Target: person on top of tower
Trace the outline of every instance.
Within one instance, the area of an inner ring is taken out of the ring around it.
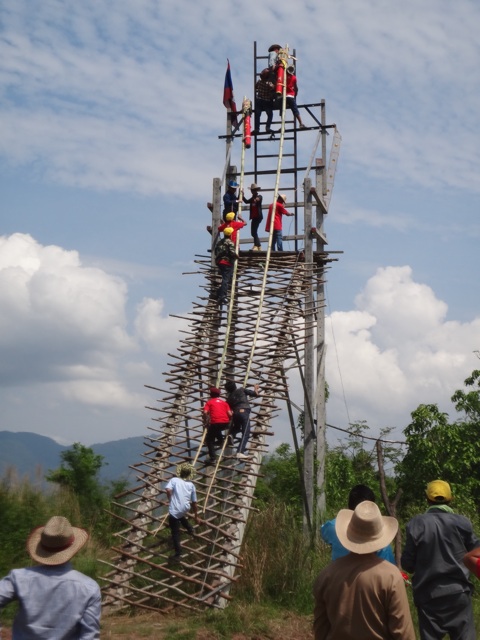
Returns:
[[[236,246],[237,242],[237,237],[238,231],[248,224],[242,219],[240,212],[238,215],[238,220],[236,219],[236,215],[233,211],[225,215],[226,221],[219,225],[218,230],[220,232],[224,231],[227,227],[232,227],[233,231],[230,238],[234,245]]]
[[[271,73],[270,69],[266,68],[259,75],[260,77],[255,86],[254,130],[250,134],[255,135],[259,133],[260,129],[260,123],[261,115],[264,111],[267,114],[266,133],[273,133],[271,128],[273,117],[273,110],[275,106],[276,93],[275,92],[275,85],[271,77]]]
[[[261,243],[258,237],[258,229],[260,224],[263,219],[262,208],[263,196],[258,192],[262,189],[256,183],[252,183],[250,188],[252,195],[248,200],[243,194],[243,202],[250,205],[251,234],[255,243],[253,249],[257,251],[261,249]]]
[[[237,189],[240,185],[234,180],[230,180],[227,185],[227,189],[223,197],[224,208],[223,211],[223,220],[226,221],[226,214],[232,212],[237,213],[238,209],[238,204]]]
[[[293,216],[294,214],[287,211],[285,204],[287,200],[286,194],[279,194],[277,200],[275,208],[275,214],[273,226],[272,245],[272,250],[283,251],[282,224],[282,216]],[[270,233],[270,223],[274,204],[271,204],[269,208],[266,225],[266,231]]]
[[[298,93],[298,89],[297,78],[295,74],[295,69],[293,65],[287,66],[286,87],[286,106],[290,109],[300,125],[300,129],[305,129],[306,127],[302,121],[296,101],[296,97]]]
[[[215,297],[220,305],[227,303],[227,295],[229,291],[232,279],[234,267],[234,263],[238,258],[234,245],[231,239],[233,231],[232,227],[226,227],[223,231],[224,237],[218,241],[215,247],[215,261],[222,278],[221,284],[218,289]]]
[[[269,47],[268,52],[269,53],[268,58],[268,65],[270,69],[276,69],[276,68],[278,61],[278,55],[281,49],[281,45],[277,44],[274,44]]]

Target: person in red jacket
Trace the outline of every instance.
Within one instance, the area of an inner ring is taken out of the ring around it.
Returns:
[[[291,65],[287,68],[286,81],[286,104],[287,108],[290,108],[293,114],[297,120],[302,130],[306,128],[302,121],[296,101],[296,97],[298,93],[298,89],[297,80],[294,67]]]
[[[225,227],[232,227],[233,231],[230,237],[230,239],[236,247],[237,237],[238,231],[247,225],[247,224],[239,214],[236,220],[237,215],[233,212],[225,214],[226,221],[219,225],[218,230],[220,232],[224,231]]]
[[[203,407],[203,419],[204,427],[207,431],[205,440],[208,450],[210,463],[214,463],[216,459],[215,450],[215,442],[218,446],[222,447],[224,440],[224,436],[222,431],[228,429],[230,422],[232,412],[227,402],[220,397],[220,389],[211,386],[210,391],[210,398]]]
[[[275,208],[275,216],[273,226],[272,246],[272,250],[283,251],[282,232],[282,215],[289,216],[289,217],[295,214],[288,212],[284,205],[286,204],[287,198],[286,194],[279,194],[277,200]],[[271,218],[274,205],[273,203],[269,208],[266,225],[266,231],[270,233]]]

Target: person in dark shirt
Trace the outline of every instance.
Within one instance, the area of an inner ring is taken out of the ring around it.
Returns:
[[[240,442],[237,451],[237,458],[241,460],[249,457],[245,452],[250,434],[250,412],[251,410],[248,397],[258,397],[259,385],[254,385],[254,391],[244,388],[237,388],[234,381],[230,380],[225,383],[225,389],[227,393],[226,400],[230,407],[233,413],[232,437],[234,438],[238,433],[242,434]]]
[[[248,199],[243,196],[243,202],[250,205],[251,234],[253,238],[254,242],[253,250],[261,250],[261,243],[258,236],[258,229],[260,224],[263,219],[262,207],[263,197],[259,192],[261,188],[256,183],[252,183],[250,188],[252,196]]]
[[[406,527],[406,542],[401,558],[401,565],[405,571],[413,573],[412,583],[414,602],[417,608],[420,634],[421,640],[442,640],[447,633],[451,640],[476,640],[476,635],[471,597],[473,589],[468,570],[462,561],[466,552],[480,546],[480,541],[474,533],[472,523],[466,517],[456,514],[450,506],[452,495],[450,484],[441,480],[434,480],[427,485],[426,495],[429,506],[426,512],[411,519]]]
[[[233,275],[234,267],[234,263],[238,256],[235,250],[235,246],[231,240],[231,236],[234,231],[232,227],[226,227],[223,231],[224,236],[217,244],[215,248],[215,261],[222,278],[222,280],[215,297],[220,305],[226,304],[229,291]]]
[[[223,220],[226,221],[226,215],[231,212],[237,213],[239,208],[237,193],[237,189],[240,185],[234,180],[230,180],[227,186],[227,189],[223,197],[224,208],[223,211]]]

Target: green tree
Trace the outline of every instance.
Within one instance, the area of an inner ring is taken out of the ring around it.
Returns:
[[[62,462],[59,468],[54,470],[49,471],[45,478],[48,482],[53,482],[72,491],[82,501],[102,502],[102,497],[103,493],[100,488],[100,484],[98,478],[98,474],[103,465],[103,456],[96,454],[90,447],[86,447],[78,442],[75,442],[71,449],[68,449],[60,454]]]
[[[403,459],[397,466],[397,479],[404,492],[403,505],[418,505],[424,503],[424,493],[426,484],[433,479],[440,478],[450,483],[457,498],[457,506],[461,503],[463,509],[468,510],[480,507],[480,439],[478,435],[480,426],[480,390],[457,390],[451,398],[458,412],[462,412],[463,416],[454,422],[450,421],[448,414],[441,412],[436,404],[422,404],[411,414],[412,422],[404,429],[407,445],[407,452]],[[480,371],[475,371],[465,381],[466,387],[479,386]]]
[[[302,485],[295,452],[291,448],[289,444],[282,443],[275,451],[272,455],[267,457],[262,464],[261,471],[262,477],[258,478],[255,495],[260,502],[265,504],[273,501],[277,501],[284,504],[297,509],[300,516],[303,504],[302,497]]]

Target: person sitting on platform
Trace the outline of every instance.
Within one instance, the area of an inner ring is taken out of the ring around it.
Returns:
[[[239,185],[235,180],[230,180],[228,184],[227,189],[223,197],[224,208],[223,211],[223,220],[226,221],[226,215],[231,212],[237,213],[239,204],[238,202],[237,191],[236,191]]]
[[[287,200],[286,194],[278,194],[275,210],[275,215],[273,225],[272,246],[272,250],[283,251],[282,224],[282,216],[294,216],[294,214],[287,211],[285,204]],[[269,208],[266,225],[266,230],[269,234],[272,213],[274,205],[273,203]]]
[[[273,119],[273,111],[275,107],[276,94],[275,91],[275,85],[271,77],[271,70],[267,68],[260,73],[260,77],[255,86],[254,130],[250,134],[255,135],[260,132],[260,125],[261,115],[264,111],[267,115],[266,128],[266,133],[270,134],[274,133],[271,127]]]
[[[171,531],[172,540],[175,553],[169,560],[179,560],[182,554],[180,539],[180,524],[184,527],[190,535],[194,536],[194,531],[187,518],[187,514],[192,508],[196,524],[201,524],[197,509],[197,498],[195,486],[191,480],[193,479],[195,472],[194,466],[188,463],[183,463],[177,466],[177,477],[171,478],[166,487],[166,491],[169,502],[169,524]]]
[[[230,238],[234,245],[237,246],[237,239],[238,231],[247,225],[239,213],[238,215],[238,219],[236,219],[236,214],[232,212],[225,214],[226,221],[219,225],[218,230],[220,232],[224,231],[228,227],[232,228],[233,230]]]
[[[250,412],[251,410],[248,397],[258,397],[259,385],[254,385],[254,391],[244,388],[237,388],[234,381],[228,380],[225,384],[225,389],[228,395],[226,399],[229,406],[233,413],[233,425],[231,431],[232,438],[234,438],[238,432],[242,434],[237,451],[237,458],[242,460],[250,457],[244,453],[250,436]]]
[[[216,298],[220,305],[227,303],[227,297],[231,284],[234,268],[234,262],[239,258],[234,245],[231,239],[234,230],[229,226],[223,230],[224,237],[218,241],[215,247],[215,261],[222,278],[221,284],[216,293]]]
[[[253,250],[257,251],[261,249],[261,243],[258,236],[258,229],[260,224],[263,219],[262,207],[263,197],[259,192],[261,188],[256,183],[252,183],[250,188],[252,195],[248,200],[243,194],[243,202],[250,205],[251,234],[253,238],[254,244]]]

